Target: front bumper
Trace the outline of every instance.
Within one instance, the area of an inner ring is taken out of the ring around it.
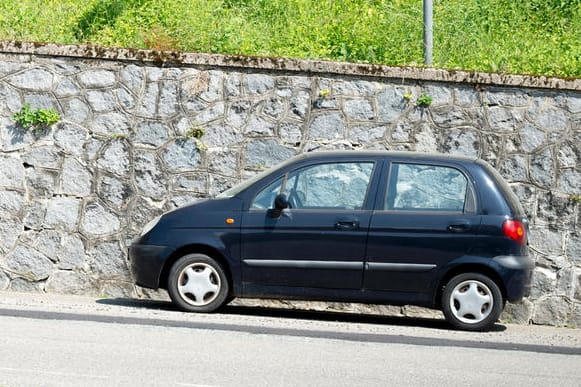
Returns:
[[[504,283],[506,292],[506,299],[510,302],[517,302],[530,295],[532,283],[532,278],[535,266],[534,261],[528,256],[498,256],[492,259],[492,263],[491,264],[499,274]]]
[[[160,287],[161,276],[164,266],[164,264],[169,253],[169,248],[166,246],[146,245],[132,244],[129,249],[129,255],[130,267],[135,283],[141,287],[156,289]]]

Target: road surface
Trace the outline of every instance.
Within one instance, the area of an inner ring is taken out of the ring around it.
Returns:
[[[221,314],[199,315],[177,312],[165,301],[106,300],[7,293],[0,292],[0,386],[372,386],[455,386],[581,386],[581,331],[574,329],[509,325],[498,325],[493,332],[475,333],[452,331],[443,321],[402,318],[390,318],[238,307],[229,307]]]

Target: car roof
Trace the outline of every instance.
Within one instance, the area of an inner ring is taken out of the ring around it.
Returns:
[[[473,162],[479,159],[476,157],[472,157],[456,155],[453,155],[438,153],[414,152],[410,151],[390,151],[368,150],[333,150],[331,151],[314,151],[301,154],[292,159],[294,161],[304,159],[304,160],[311,159],[339,159],[357,157],[388,157],[401,159],[434,161],[447,162]]]

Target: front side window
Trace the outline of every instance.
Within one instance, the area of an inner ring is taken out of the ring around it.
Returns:
[[[344,162],[338,163],[320,164],[306,167],[289,173],[268,186],[259,192],[252,203],[251,208],[273,208],[274,198],[278,193],[285,193],[292,208],[303,209],[359,209],[363,208],[374,165],[370,162]]]
[[[469,189],[467,180],[463,173],[453,167],[414,164],[394,163],[391,168],[386,205],[386,209],[391,210],[426,211],[445,211],[464,212]]]

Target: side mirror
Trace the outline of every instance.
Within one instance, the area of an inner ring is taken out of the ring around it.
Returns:
[[[290,207],[287,197],[285,194],[280,194],[275,197],[274,202],[274,208],[269,211],[270,217],[275,218],[279,218],[283,210]]]

